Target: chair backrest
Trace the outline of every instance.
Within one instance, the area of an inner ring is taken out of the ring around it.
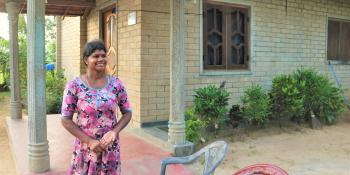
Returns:
[[[204,155],[205,160],[204,164],[203,175],[212,175],[216,168],[221,162],[224,158],[227,152],[228,147],[226,142],[224,141],[217,141],[215,142],[210,144],[201,149],[195,153],[188,156],[182,157],[168,157],[163,159],[162,162],[161,168],[160,175],[165,175],[166,167],[167,165],[174,164],[188,164],[196,160],[203,155]]]
[[[215,142],[210,144],[203,148],[199,151],[198,152],[204,151],[205,157],[205,166],[203,171],[203,175],[209,175],[213,174],[213,173],[219,164],[221,163],[225,156],[227,152],[227,143],[224,141],[217,141]]]

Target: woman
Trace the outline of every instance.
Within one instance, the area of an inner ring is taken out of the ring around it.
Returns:
[[[100,174],[111,175],[120,175],[121,169],[120,159],[119,134],[124,127],[128,124],[131,118],[131,110],[126,91],[121,81],[117,78],[106,74],[106,67],[107,63],[106,56],[106,49],[102,41],[96,40],[86,44],[83,53],[83,60],[87,67],[86,74],[82,75],[67,83],[62,104],[62,124],[71,134],[75,136],[73,155],[71,165],[67,174],[90,175]],[[122,115],[121,119],[117,122],[116,112],[117,104]],[[75,111],[77,112],[77,121],[73,123],[72,118]]]

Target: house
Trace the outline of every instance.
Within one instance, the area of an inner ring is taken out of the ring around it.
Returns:
[[[186,0],[185,4],[184,35],[185,39],[184,52],[184,100],[187,107],[191,105],[195,89],[211,84],[219,85],[222,81],[226,81],[226,88],[231,94],[230,104],[238,103],[246,87],[255,84],[261,84],[267,88],[271,87],[272,79],[277,74],[292,72],[301,66],[314,68],[322,73],[328,74],[332,78],[331,72],[328,67],[328,63],[334,64],[336,75],[340,80],[343,87],[350,88],[350,12],[350,1],[337,0],[216,0]],[[171,68],[171,41],[170,0],[127,0],[111,1],[102,0],[96,1],[96,5],[85,18],[73,17],[57,18],[59,42],[57,52],[57,64],[62,66],[65,70],[66,77],[70,79],[84,72],[84,66],[81,61],[81,53],[85,42],[97,38],[103,39],[110,51],[109,61],[111,67],[116,67],[116,75],[122,79],[126,85],[133,107],[133,126],[142,127],[166,123],[169,119],[171,82],[170,74]]]

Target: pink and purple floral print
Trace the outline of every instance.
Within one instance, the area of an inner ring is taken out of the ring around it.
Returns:
[[[118,104],[121,113],[123,114],[131,111],[131,110],[126,91],[121,81],[115,77],[109,76],[107,85],[100,89],[94,89],[85,84],[82,79],[78,77],[68,83],[65,88],[61,111],[62,117],[69,117],[73,116],[74,112],[78,112],[76,124],[85,134],[97,140],[100,140],[104,134],[113,129],[117,123],[117,114],[116,109]],[[92,151],[90,151],[87,144],[81,142],[77,137],[74,141],[74,148],[71,165],[67,173],[67,174],[92,175],[120,175],[121,169],[119,140],[117,140],[106,148],[108,149],[101,154],[103,155],[97,155]]]

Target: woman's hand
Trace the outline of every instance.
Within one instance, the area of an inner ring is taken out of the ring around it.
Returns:
[[[88,146],[90,149],[91,150],[97,154],[97,155],[101,154],[104,150],[102,146],[101,146],[99,141],[92,139],[88,142]]]
[[[116,140],[118,136],[118,132],[117,134],[116,132],[112,130],[110,131],[103,135],[103,136],[100,141],[100,143],[103,148],[107,148],[107,146]]]

